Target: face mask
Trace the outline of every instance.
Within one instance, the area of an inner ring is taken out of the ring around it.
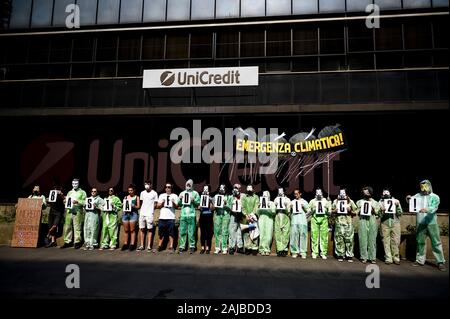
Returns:
[[[221,195],[225,194],[226,190],[225,187],[226,186],[222,184],[221,186],[220,184],[219,190],[219,194],[223,194]]]
[[[263,197],[268,198],[266,199],[270,200],[270,192],[268,191],[264,191],[263,193]]]
[[[74,180],[73,182],[72,180],[72,186],[74,190],[77,190],[79,186],[79,181]]]
[[[247,188],[247,193],[252,194],[253,193],[253,189],[252,185],[248,185]]]
[[[37,190],[33,191],[34,196],[35,195],[39,195],[39,191],[35,191]]]
[[[204,186],[203,189],[203,190],[202,194],[207,195],[209,194],[209,190],[208,186]]]
[[[428,184],[424,183],[425,184],[420,184],[420,189],[422,194],[429,194],[430,192],[430,188]]]
[[[232,192],[233,194],[233,196],[239,196],[240,192],[239,189],[235,188],[234,188]]]
[[[186,189],[187,190],[191,190],[192,188],[193,182],[190,178],[186,183],[185,187]]]
[[[340,190],[339,192],[338,199],[341,200],[345,200],[347,198],[346,191],[344,190]]]
[[[383,190],[382,197],[382,198],[387,199],[391,198],[390,191],[388,190]]]
[[[284,196],[284,192],[283,188],[279,188],[278,191],[278,196],[283,197]]]
[[[145,190],[150,190],[150,185],[149,184],[145,184]]]
[[[323,196],[322,190],[321,189],[317,189],[316,192],[316,199],[321,200]]]

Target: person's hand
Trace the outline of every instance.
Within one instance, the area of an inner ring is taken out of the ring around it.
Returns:
[[[74,206],[75,205],[79,203],[78,201],[74,199],[73,202]]]
[[[428,209],[427,208],[423,208],[418,211],[421,213],[427,213],[428,211]]]
[[[255,229],[256,227],[256,225],[254,224],[249,224],[249,229],[248,227],[249,231],[250,231]]]
[[[399,200],[396,199],[394,203],[395,203],[396,206],[400,206],[400,204]]]
[[[407,195],[406,197],[406,201],[409,202],[412,196],[411,195]]]

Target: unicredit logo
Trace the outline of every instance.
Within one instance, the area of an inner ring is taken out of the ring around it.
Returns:
[[[173,72],[169,71],[166,71],[162,73],[160,77],[161,85],[168,86],[172,85],[174,83],[175,79],[175,75]]]

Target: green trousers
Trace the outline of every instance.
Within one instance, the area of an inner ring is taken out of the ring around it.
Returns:
[[[391,223],[392,225],[381,223],[381,233],[383,244],[385,255],[385,262],[391,263],[394,261],[399,262],[400,260],[399,250],[401,235],[401,227],[399,222]]]
[[[243,243],[242,234],[240,226],[240,222],[239,222],[237,217],[236,217],[232,215],[230,216],[229,231],[229,248],[232,249],[238,248],[243,248]]]
[[[290,237],[290,246],[291,254],[298,254],[305,255],[305,257],[307,253],[308,241],[308,225],[306,224],[294,223],[296,224],[291,224]]]
[[[424,264],[426,259],[426,239],[427,233],[431,240],[432,251],[436,259],[436,263],[445,263],[441,240],[440,239],[440,232],[438,224],[417,224],[416,232],[417,250],[416,257],[416,261],[421,264]]]
[[[85,214],[84,227],[84,240],[86,244],[87,247],[97,247],[98,245],[98,241],[99,221],[99,217],[98,213],[94,212],[87,211]]]
[[[82,226],[84,218],[84,214],[79,212],[77,214],[73,214],[68,212],[66,212],[64,225],[63,232],[64,242],[70,244],[72,241],[72,235],[74,238],[74,243],[81,243],[82,241]]]
[[[189,248],[195,248],[195,244],[196,232],[197,229],[196,224],[196,217],[194,216],[182,216],[180,217],[179,234],[179,248],[182,249],[186,249],[186,237],[187,235],[188,239]]]
[[[259,251],[261,253],[270,253],[271,251],[271,247],[273,238],[274,222],[273,218],[267,215],[263,214],[261,214],[258,221],[259,231],[260,229]]]
[[[118,218],[117,213],[109,212],[104,212],[102,215],[102,221],[103,223],[102,230],[101,247],[105,248],[112,247],[116,248],[119,245],[117,244],[118,238]]]
[[[227,212],[223,212],[225,213],[217,214],[217,212],[214,216],[214,226],[215,246],[216,250],[217,248],[223,251],[223,250],[227,250],[228,246],[229,228],[230,218],[230,214]]]
[[[363,260],[376,260],[376,243],[378,228],[376,217],[373,215],[369,216],[360,216],[358,233],[360,252],[360,258]]]
[[[277,252],[287,252],[288,250],[289,239],[290,229],[290,220],[289,216],[283,213],[277,213],[275,217],[275,223],[274,227],[275,229],[274,233],[275,237],[276,247]]]
[[[345,222],[341,223],[336,220],[334,236],[335,253],[337,257],[354,257],[354,231],[353,226],[350,219],[350,222]]]
[[[319,252],[319,245],[320,247],[320,254],[323,256],[327,256],[328,248],[328,216],[324,216],[316,217],[311,218],[311,235],[312,255],[318,256]]]

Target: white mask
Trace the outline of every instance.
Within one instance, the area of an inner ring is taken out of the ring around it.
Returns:
[[[209,187],[208,186],[204,186],[203,189],[203,194],[209,194]]]
[[[253,192],[253,188],[252,185],[248,185],[247,188],[247,192],[251,192],[252,193]]]
[[[74,190],[77,190],[79,187],[79,181],[77,180],[73,180],[72,182],[72,186]]]
[[[283,195],[284,197],[284,192],[283,188],[279,188],[278,191],[278,196],[282,197]]]
[[[225,194],[226,189],[225,191],[225,185],[221,184],[223,185],[220,185],[219,189],[219,193],[221,194]]]
[[[264,191],[263,193],[263,197],[264,197],[268,199],[270,199],[270,192],[268,191]]]
[[[317,189],[316,192],[316,198],[320,198],[320,200],[323,196],[322,190],[321,189]]]
[[[346,191],[343,189],[339,191],[339,193],[338,198],[341,199],[345,199],[347,198]]]
[[[144,186],[146,190],[150,190],[150,185],[149,184],[145,184],[145,186]]]
[[[187,191],[188,190],[191,190],[193,186],[193,180],[191,179],[189,179],[186,183],[185,187]]]

